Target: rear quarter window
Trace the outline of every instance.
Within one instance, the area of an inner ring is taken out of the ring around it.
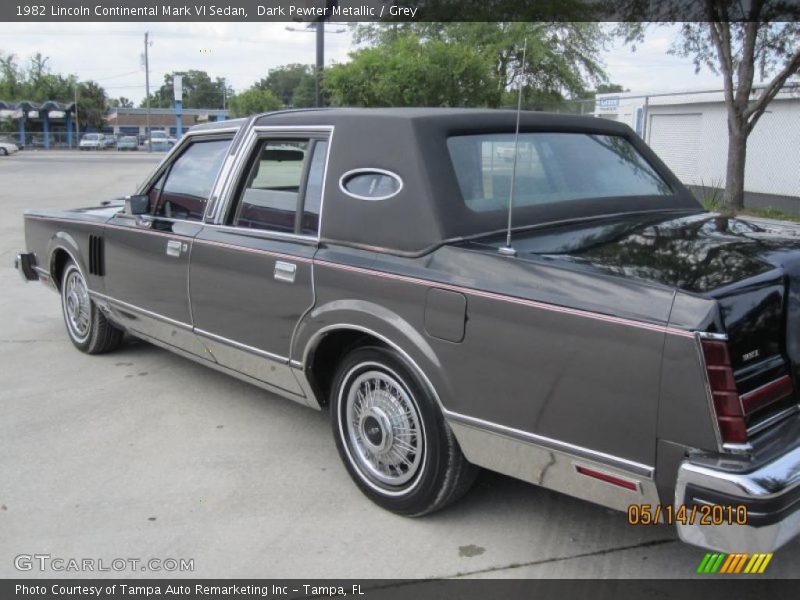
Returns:
[[[388,199],[398,194],[404,185],[400,176],[392,172],[379,169],[364,168],[347,172],[340,178],[340,187],[345,194],[358,199],[369,200],[383,200]]]
[[[620,136],[577,133],[521,133],[515,147],[514,134],[487,134],[449,137],[447,143],[465,205],[472,211],[480,213],[505,209],[508,205],[515,154],[516,162],[514,205],[520,207],[585,199],[633,196],[669,196],[674,192],[653,168],[625,138]]]

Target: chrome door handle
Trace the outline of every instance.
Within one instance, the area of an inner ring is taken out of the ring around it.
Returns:
[[[280,281],[291,283],[295,282],[296,268],[296,264],[290,263],[283,261],[276,261],[274,271],[274,279]]]
[[[173,257],[179,257],[181,253],[182,247],[182,242],[175,240],[168,240],[166,248],[166,255]]]

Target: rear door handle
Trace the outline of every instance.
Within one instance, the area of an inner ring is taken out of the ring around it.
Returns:
[[[166,248],[166,254],[171,257],[178,257],[181,255],[182,247],[182,243],[177,240],[168,240]]]
[[[283,261],[276,261],[274,271],[274,279],[280,281],[291,283],[295,282],[296,268],[296,264]]]

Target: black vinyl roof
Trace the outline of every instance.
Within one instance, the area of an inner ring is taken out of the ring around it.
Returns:
[[[476,214],[465,206],[447,146],[447,137],[470,134],[514,132],[517,111],[454,108],[335,108],[281,111],[253,117],[253,126],[310,127],[332,127],[330,154],[325,181],[320,235],[324,240],[351,244],[401,254],[420,255],[447,240],[501,230],[507,225],[505,214]],[[648,160],[675,192],[673,196],[643,201],[642,208],[699,208],[698,202],[629,126],[614,121],[593,117],[523,111],[520,115],[520,131],[573,132],[623,136]],[[396,174],[404,182],[401,191],[389,199],[377,201],[358,199],[344,193],[340,186],[342,176],[353,169],[383,169]],[[524,226],[617,211],[620,207],[635,210],[629,198],[617,203],[577,202],[543,205],[527,210],[527,216],[514,224]],[[233,125],[230,120],[201,126],[210,129]]]
[[[514,127],[516,120],[516,110],[508,110],[464,108],[414,107],[388,107],[386,108],[334,108],[290,110],[264,114],[256,118],[256,125],[296,125],[301,123],[311,125],[333,125],[359,120],[374,120],[376,124],[389,120],[406,121],[410,123],[436,124],[451,129],[467,129],[471,131],[484,127],[494,130],[499,127]],[[588,129],[618,133],[628,127],[614,121],[588,116],[568,115],[530,111],[521,111],[521,127],[575,128],[584,131]]]

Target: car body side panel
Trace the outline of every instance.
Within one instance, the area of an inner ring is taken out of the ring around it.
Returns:
[[[706,377],[702,367],[699,342],[696,338],[668,336],[664,345],[657,435],[659,439],[691,447],[712,451],[718,450],[716,423],[708,395]],[[670,325],[687,326],[700,331],[718,331],[717,305],[713,300],[683,293],[676,294],[670,321]]]
[[[447,411],[650,465],[654,464],[661,356],[666,324],[644,323],[640,328],[624,321],[587,316],[589,307],[596,311],[604,301],[606,314],[660,312],[666,321],[672,300],[672,290],[631,285],[617,278],[591,277],[545,266],[540,270],[513,260],[484,259],[479,253],[463,261],[456,251],[443,249],[447,256],[412,261],[391,259],[360,251],[321,249],[315,259],[317,305],[299,329],[293,357],[299,360],[315,329],[334,325],[336,319],[386,331],[410,345],[403,347],[428,375]],[[458,292],[466,296],[466,322],[464,340],[458,343],[431,336],[425,330],[425,303],[431,288]],[[550,304],[553,290],[558,290],[578,305],[574,311]],[[445,276],[443,261],[450,261],[459,277]],[[510,294],[482,293],[483,289],[503,290],[503,279]],[[350,314],[337,312],[335,307],[346,307]],[[408,330],[399,338],[397,330]]]
[[[167,230],[137,226],[133,217],[118,215],[107,224],[106,247],[107,293],[110,297],[178,322],[191,326],[188,299],[188,267],[192,241],[203,224],[188,222],[176,222]]]
[[[91,274],[86,261],[88,256],[89,234],[102,235],[104,219],[78,213],[66,212],[41,211],[36,213],[28,212],[25,219],[25,233],[27,250],[35,254],[37,271],[42,275],[55,276],[55,257],[59,250],[66,252],[77,265],[86,278],[90,289],[102,291],[105,285],[104,277]],[[58,282],[51,282],[57,286]]]
[[[294,329],[301,316],[314,304],[311,260],[317,244],[287,239],[275,239],[242,230],[206,226],[196,239],[193,247],[190,269],[190,286],[191,308],[195,330],[220,363],[260,380],[269,382],[295,394],[303,394],[289,367],[289,352]]]

